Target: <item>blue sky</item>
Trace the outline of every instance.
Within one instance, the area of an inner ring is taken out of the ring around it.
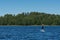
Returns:
[[[53,14],[60,14],[60,0],[0,0],[0,14],[1,16],[7,14],[7,13],[12,14],[17,14],[23,12],[29,12],[33,11],[38,12],[43,12]]]

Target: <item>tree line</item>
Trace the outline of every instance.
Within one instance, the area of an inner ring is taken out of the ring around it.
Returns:
[[[5,16],[0,16],[0,25],[39,25],[43,24],[48,25],[60,25],[60,15],[50,14],[37,12],[31,12],[23,13],[25,12],[21,13],[20,13],[16,15],[8,14],[3,15]]]

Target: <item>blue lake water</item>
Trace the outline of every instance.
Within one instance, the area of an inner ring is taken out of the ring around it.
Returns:
[[[41,26],[0,26],[0,40],[60,40],[60,26],[45,26],[45,32],[41,32],[40,29],[41,31]]]

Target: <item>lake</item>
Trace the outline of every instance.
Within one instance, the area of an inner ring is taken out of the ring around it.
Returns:
[[[41,26],[0,26],[0,40],[60,40],[60,26],[45,26],[45,32],[41,32],[40,29],[41,31]]]

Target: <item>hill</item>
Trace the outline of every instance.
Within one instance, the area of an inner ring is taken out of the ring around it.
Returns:
[[[20,13],[16,15],[8,14],[3,15],[5,16],[0,16],[0,25],[39,25],[43,24],[48,25],[60,25],[60,15],[49,14],[45,13],[35,12],[29,12],[25,13]]]

